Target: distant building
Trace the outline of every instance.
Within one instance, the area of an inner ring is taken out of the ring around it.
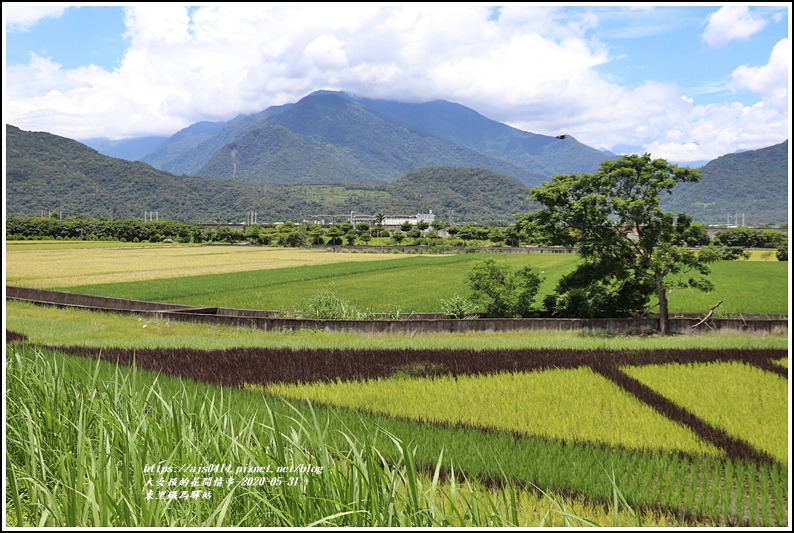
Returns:
[[[386,217],[383,222],[384,226],[398,227],[407,222],[413,225],[417,225],[420,221],[424,221],[430,224],[435,220],[435,215],[430,209],[429,213],[424,214],[420,213],[413,216],[403,216],[399,215]]]

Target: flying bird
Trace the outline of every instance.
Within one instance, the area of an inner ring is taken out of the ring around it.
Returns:
[[[558,139],[566,139],[567,135],[563,134],[564,135],[559,135],[555,137]]]

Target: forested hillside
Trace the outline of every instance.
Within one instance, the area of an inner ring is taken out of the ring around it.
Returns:
[[[788,223],[788,191],[789,183],[788,140],[777,145],[757,150],[725,155],[714,160],[702,167],[703,177],[698,183],[677,185],[671,196],[663,201],[662,208],[670,211],[687,213],[696,220],[711,224],[727,224],[729,215],[733,225],[737,216],[748,225]]]
[[[29,132],[7,125],[7,168],[6,187],[7,217],[30,217],[53,212],[68,216],[120,218],[142,218],[145,212],[157,211],[159,217],[188,222],[216,221],[223,222],[244,222],[249,212],[256,211],[259,222],[299,221],[321,215],[340,215],[354,211],[359,214],[414,214],[432,209],[440,215],[449,216],[453,210],[455,222],[493,220],[514,221],[514,214],[527,208],[528,188],[510,178],[482,169],[436,167],[417,169],[391,184],[371,185],[328,185],[318,184],[296,185],[242,183],[237,181],[177,175],[157,170],[146,164],[107,157],[76,141],[42,132]]]

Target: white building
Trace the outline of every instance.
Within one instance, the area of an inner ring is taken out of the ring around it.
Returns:
[[[399,215],[386,217],[383,222],[384,226],[398,227],[407,222],[413,225],[417,225],[420,221],[424,221],[430,224],[435,220],[435,216],[430,209],[429,213],[424,214],[420,213],[414,216],[403,216]]]

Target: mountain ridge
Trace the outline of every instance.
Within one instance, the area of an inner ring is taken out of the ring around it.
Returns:
[[[788,197],[789,165],[788,140],[778,144],[755,150],[748,150],[722,155],[701,167],[702,177],[697,183],[681,183],[674,188],[671,195],[662,200],[661,206],[664,210],[687,213],[695,219],[708,224],[727,224],[729,220],[742,216],[746,223],[754,225],[767,224],[782,224],[788,222]]]
[[[257,211],[262,222],[311,220],[315,216],[324,214],[341,215],[352,212],[373,214],[384,213],[454,212],[456,221],[500,220],[513,223],[515,213],[530,209],[529,188],[513,179],[484,169],[452,167],[430,167],[415,169],[390,184],[311,184],[293,185],[252,183],[174,174],[158,170],[148,164],[108,157],[76,141],[44,132],[28,132],[7,124],[6,217],[29,217],[52,212],[70,215],[115,218],[140,218],[147,212],[157,211],[160,217],[186,222],[239,222],[245,220],[248,212]]]
[[[282,183],[331,182],[337,172],[325,177],[320,167],[332,160],[332,167],[347,166],[345,183],[389,183],[416,167],[435,166],[478,167],[509,176],[529,186],[536,186],[558,173],[595,171],[602,160],[618,157],[611,153],[587,147],[568,135],[565,140],[523,131],[492,120],[465,106],[441,100],[417,104],[357,97],[344,92],[323,90],[313,92],[294,103],[270,107],[261,112],[218,123],[197,123],[181,130],[160,145],[157,150],[139,159],[159,169],[175,173],[258,182]],[[247,157],[252,165],[244,174],[228,173],[233,166],[231,144],[242,144],[267,162],[273,155],[247,138],[254,130],[273,125],[285,127],[314,147],[309,153],[318,158],[316,162],[298,161],[307,157],[305,152],[279,153],[283,163],[277,176],[265,162],[261,170],[250,152]],[[316,168],[310,175],[292,171],[289,167]],[[101,152],[103,148],[100,142],[92,140],[93,146]],[[225,167],[218,157],[227,159]]]

